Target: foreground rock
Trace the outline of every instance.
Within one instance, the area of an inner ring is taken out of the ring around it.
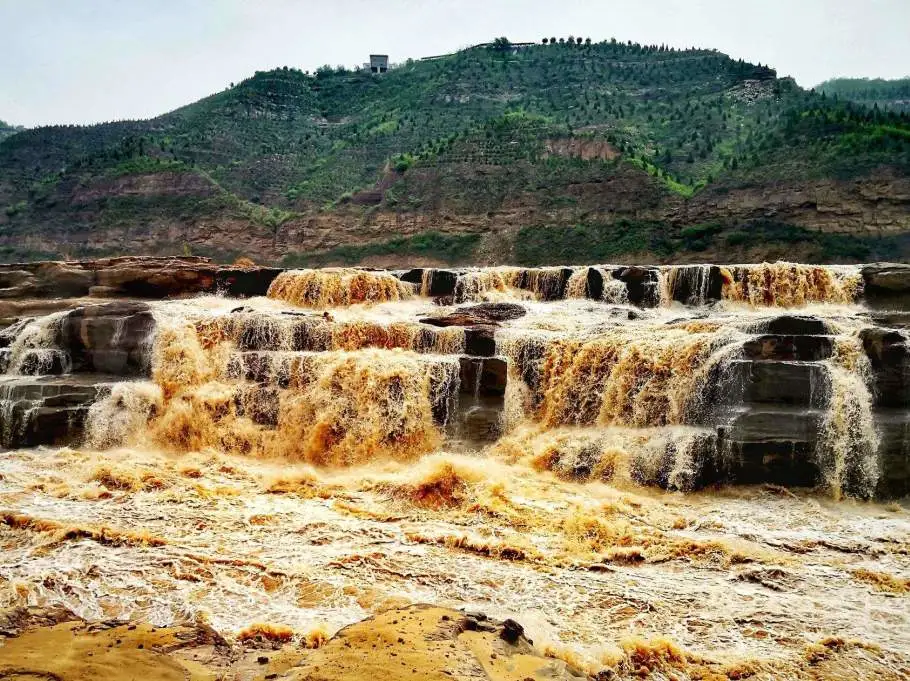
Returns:
[[[85,681],[89,679],[163,681],[217,679],[283,679],[305,681],[399,679],[405,678],[442,681],[557,681],[590,678],[561,661],[543,656],[533,648],[521,625],[509,619],[504,622],[439,607],[421,605],[392,610],[344,628],[315,651],[306,648],[322,641],[302,641],[303,646],[256,636],[233,645],[207,626],[197,625],[156,628],[149,625],[111,622],[88,624],[63,611],[46,613],[22,608],[0,613],[0,649],[0,678],[19,680]]]
[[[13,448],[69,444],[81,440],[89,407],[96,401],[109,394],[112,386],[121,379],[114,376],[92,375],[68,375],[27,377],[0,376],[0,447]]]
[[[401,610],[393,610],[340,630],[326,645],[305,658],[287,677],[296,681],[373,681],[378,678],[446,681],[468,679],[507,681],[584,679],[588,677],[560,660],[543,657],[532,646],[521,625],[511,620],[499,622],[480,615],[470,615],[438,607],[419,605]]]

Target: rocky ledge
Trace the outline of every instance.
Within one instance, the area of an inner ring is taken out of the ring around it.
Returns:
[[[56,261],[10,264],[0,265],[0,299],[107,297],[124,297],[158,299],[184,295],[223,292],[227,295],[239,297],[265,295],[272,281],[282,270],[278,268],[217,264],[205,257],[120,257],[86,261]]]
[[[53,300],[89,297],[158,299],[216,293],[240,298],[265,295],[272,282],[284,269],[252,265],[221,265],[202,257],[151,257],[135,256],[82,261],[49,261],[0,265],[0,301]],[[533,268],[521,268],[514,283],[517,288],[533,291],[540,300],[559,300],[568,296],[570,279],[576,274],[583,274],[585,296],[601,301],[607,287],[619,286],[625,289],[624,300],[641,307],[652,307],[660,302],[660,271],[657,266],[636,266]],[[860,266],[865,300],[874,306],[890,306],[906,298],[910,301],[910,265],[898,263],[875,263]],[[461,303],[470,299],[471,282],[477,271],[470,269],[416,269],[393,271],[400,280],[425,288],[424,293],[443,302]],[[680,274],[674,277],[669,293],[676,302],[708,304],[721,299],[724,272],[720,266],[689,265],[679,267]]]

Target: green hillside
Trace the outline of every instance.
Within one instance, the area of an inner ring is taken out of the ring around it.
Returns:
[[[863,78],[859,79],[849,79],[845,78],[828,80],[815,88],[817,92],[823,93],[827,96],[836,97],[868,106],[900,112],[910,113],[910,77],[892,80]]]
[[[287,67],[257,74],[224,91],[156,119],[89,126],[56,126],[25,131],[0,143],[0,257],[8,259],[71,255],[188,251],[227,258],[246,253],[266,261],[341,262],[412,256],[467,261],[507,248],[510,259],[545,260],[548,254],[515,249],[516,230],[564,238],[568,227],[609,235],[620,225],[660,236],[661,249],[655,251],[653,239],[619,239],[628,253],[667,258],[734,246],[744,253],[767,242],[769,232],[749,225],[782,219],[739,208],[741,193],[761,194],[781,184],[853,183],[910,176],[910,121],[905,113],[870,108],[802,89],[769,68],[732,59],[713,50],[680,50],[611,41],[587,44],[579,41],[517,46],[502,40],[437,58],[408,62],[382,75],[323,67],[312,75]],[[903,244],[899,230],[871,243],[810,235],[817,226],[805,210],[794,210],[782,228],[808,231],[809,257],[860,259]],[[587,249],[563,252],[564,257],[586,257]],[[680,236],[686,228],[702,235],[692,240]],[[896,205],[899,222],[907,207]]]
[[[0,119],[0,141],[7,137],[11,136],[24,129],[24,128],[11,125]]]

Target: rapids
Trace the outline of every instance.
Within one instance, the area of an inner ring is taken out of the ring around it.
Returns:
[[[0,411],[6,452],[0,455],[0,606],[66,607],[87,620],[121,618],[161,625],[202,620],[230,638],[255,621],[287,626],[300,636],[320,627],[332,632],[371,613],[408,603],[427,602],[518,619],[540,649],[597,673],[631,637],[665,638],[698,655],[732,664],[796,664],[820,640],[831,635],[883,648],[910,664],[910,511],[905,503],[872,499],[906,494],[910,422],[879,348],[905,347],[902,329],[881,329],[864,297],[860,269],[775,263],[764,265],[435,270],[386,272],[346,269],[288,271],[277,275],[265,297],[197,296],[114,310],[116,332],[90,342],[92,326],[63,312],[17,323],[2,332]],[[82,372],[88,385],[81,401],[48,388]],[[59,402],[67,411],[59,439],[36,441]]]

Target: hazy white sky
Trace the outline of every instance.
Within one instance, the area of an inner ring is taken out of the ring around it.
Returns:
[[[596,41],[611,37],[638,42],[716,48],[734,57],[771,65],[808,88],[832,76],[904,77],[910,74],[910,0],[408,0],[0,0],[0,119],[16,124],[81,123],[154,116],[205,96],[258,71],[285,65],[311,70],[323,64],[360,65],[370,52],[390,53],[392,61],[443,53],[504,34],[512,40],[536,41],[545,36],[583,35]]]

